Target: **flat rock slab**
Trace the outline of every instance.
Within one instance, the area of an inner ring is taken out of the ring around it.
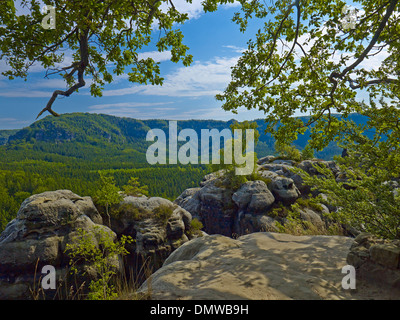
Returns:
[[[151,298],[155,300],[172,299],[198,299],[211,300],[244,299],[264,300],[281,299],[311,300],[320,299],[363,299],[363,292],[358,291],[344,290],[341,284],[344,276],[341,272],[343,266],[347,265],[346,257],[353,240],[347,237],[335,236],[298,236],[276,233],[262,233],[258,232],[243,236],[235,240],[221,235],[211,235],[196,239],[186,243],[171,254],[165,262],[162,268],[153,274],[149,283],[144,283],[139,291],[146,292],[151,287]],[[365,298],[372,299],[371,294]]]

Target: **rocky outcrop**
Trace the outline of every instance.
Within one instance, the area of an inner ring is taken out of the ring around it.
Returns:
[[[308,160],[297,163],[291,160],[279,159],[270,156],[259,159],[257,168],[258,176],[254,181],[247,181],[235,189],[226,186],[226,178],[223,170],[206,175],[198,188],[186,189],[174,202],[189,212],[203,223],[205,232],[209,234],[221,234],[227,236],[235,236],[258,231],[277,231],[277,222],[285,224],[285,216],[277,216],[273,209],[284,207],[289,207],[300,198],[306,198],[310,196],[315,196],[317,192],[311,194],[310,187],[305,185],[303,180],[295,169],[299,168],[311,175],[319,174],[313,165],[320,165],[330,169],[335,177],[340,178],[340,170],[334,161]],[[301,206],[300,215],[301,219],[310,223],[318,230],[322,232],[327,228],[327,222],[321,216],[326,211],[335,211],[334,207],[320,204],[319,209]]]
[[[132,274],[137,278],[145,277],[143,265],[150,269],[146,271],[154,271],[161,267],[166,258],[176,249],[192,237],[191,228],[191,223],[192,217],[189,212],[168,200],[160,197],[138,197],[126,196],[119,206],[119,213],[111,219],[111,228],[119,237],[124,234],[132,237],[135,241],[126,247],[130,253],[125,260],[126,272],[128,275]],[[157,216],[157,211],[161,208],[164,213],[163,217]]]
[[[98,276],[95,269],[82,259],[76,266],[79,274],[72,276],[69,271],[71,258],[66,249],[68,244],[72,245],[80,239],[80,230],[84,231],[98,247],[98,229],[110,235],[115,240],[124,234],[132,237],[135,241],[125,246],[129,253],[124,259],[113,257],[117,272],[126,272],[127,278],[131,275],[135,277],[134,281],[138,283],[150,272],[157,270],[174,250],[194,236],[191,224],[192,217],[190,213],[166,199],[155,197],[125,197],[119,208],[117,215],[113,214],[111,228],[103,225],[103,220],[90,197],[80,197],[67,189],[33,195],[22,203],[15,219],[10,222],[0,236],[0,299],[32,299],[41,287],[42,268],[48,264],[56,269],[57,284],[55,290],[50,289],[43,291],[47,298],[65,298],[68,293],[60,290],[61,286],[65,291],[67,283],[73,285],[75,292],[83,284],[81,293],[85,293],[89,283]]]
[[[150,280],[151,299],[205,299],[209,300],[242,299],[270,300],[275,299],[297,299],[301,300],[320,299],[350,299],[354,297],[354,293],[342,288],[341,283],[343,276],[341,272],[342,267],[346,265],[346,255],[353,241],[351,238],[336,236],[297,236],[275,233],[263,233],[259,232],[240,237],[236,240],[219,235],[210,235],[188,242],[172,253],[165,262],[163,267],[153,274]],[[145,282],[139,291],[145,293],[149,284]]]
[[[254,212],[255,214],[259,213],[261,214],[270,208],[275,201],[275,198],[268,188],[264,181],[259,180],[255,181],[249,181],[241,185],[241,187],[233,194],[232,198],[233,202],[237,205],[239,211],[245,212],[248,211]]]
[[[348,300],[365,300],[400,299],[400,290],[390,282],[371,283],[359,276],[360,269],[356,271],[357,277],[355,290],[341,286],[346,275],[342,269],[349,264],[348,254],[360,243],[366,244],[365,237],[359,237],[355,243],[353,238],[341,236],[297,236],[279,233],[259,232],[242,236],[237,239],[216,235],[208,235],[191,241],[185,244],[171,254],[160,269],[140,287],[139,293],[151,295],[151,299],[160,300],[237,300],[241,299],[262,300],[284,300],[288,299],[301,300]],[[395,269],[381,267],[380,269],[369,268],[381,278],[393,277]],[[389,257],[390,265],[394,260],[382,252],[381,256]],[[374,243],[371,248],[378,244]]]
[[[32,299],[31,289],[39,287],[42,267],[46,265],[51,265],[56,269],[57,280],[65,282],[68,278],[68,273],[70,257],[65,251],[67,243],[74,243],[78,238],[78,232],[80,228],[92,236],[92,240],[96,242],[95,228],[99,228],[110,234],[114,239],[116,235],[110,229],[102,225],[102,219],[92,201],[90,197],[81,197],[68,190],[60,190],[53,192],[46,192],[29,197],[22,204],[15,219],[10,222],[0,236],[0,299]],[[89,265],[76,265],[82,270],[81,277],[75,280],[80,284],[89,281],[97,276],[95,272],[91,270]],[[53,298],[57,291],[49,289],[45,292],[49,297]],[[82,271],[87,271],[84,277]]]
[[[381,239],[369,233],[361,233],[355,238],[353,243],[347,256],[347,262],[356,268],[358,278],[365,279],[376,286],[390,288],[400,290],[400,240],[393,240]]]

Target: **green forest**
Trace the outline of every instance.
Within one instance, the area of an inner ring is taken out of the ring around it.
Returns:
[[[206,165],[149,165],[146,161],[145,153],[151,143],[146,141],[146,133],[153,128],[159,128],[168,134],[168,120],[140,120],[110,116],[101,114],[73,113],[58,117],[48,116],[21,130],[8,130],[0,131],[2,142],[0,149],[0,230],[3,230],[7,223],[15,217],[22,202],[30,195],[53,190],[68,189],[82,196],[93,196],[99,185],[99,171],[105,172],[114,177],[117,187],[122,188],[132,176],[138,178],[142,185],[147,185],[150,196],[158,196],[173,200],[181,194],[185,189],[198,186],[204,175],[211,171],[211,167]],[[214,128],[221,130],[229,127],[234,121],[194,120],[178,121],[178,130],[189,128],[197,131]],[[257,120],[258,130],[261,134],[256,149],[258,157],[274,154],[274,139],[269,135],[263,133],[265,120]],[[315,155],[324,159],[330,159],[336,154],[340,154],[341,149],[332,144],[332,146]],[[302,150],[307,143],[307,134],[296,140],[295,146]],[[355,121],[361,120],[354,114]]]

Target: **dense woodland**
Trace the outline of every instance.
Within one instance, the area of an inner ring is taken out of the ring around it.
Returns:
[[[132,177],[137,177],[142,185],[147,185],[150,196],[159,196],[173,200],[186,188],[196,187],[202,179],[211,169],[208,165],[163,165],[151,166],[146,161],[145,152],[151,143],[145,140],[147,132],[152,128],[159,128],[168,134],[168,122],[163,120],[140,120],[93,114],[74,113],[55,117],[49,116],[21,130],[8,130],[0,131],[1,142],[0,151],[0,231],[15,216],[23,200],[33,194],[51,190],[68,189],[82,196],[92,196],[99,187],[99,171],[104,171],[113,176],[118,187],[122,188]],[[200,133],[201,129],[227,129],[233,121],[190,120],[178,122],[178,132],[184,128],[191,128]],[[264,120],[257,120],[258,129],[261,134],[256,150],[259,157],[274,153],[274,141],[270,136],[263,134]],[[330,159],[342,150],[333,145],[316,155],[321,158]],[[301,150],[307,144],[307,135],[303,135],[295,144]]]

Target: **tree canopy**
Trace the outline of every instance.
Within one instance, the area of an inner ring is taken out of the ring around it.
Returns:
[[[232,71],[232,80],[223,93],[216,98],[224,102],[223,109],[236,112],[239,107],[250,109],[258,109],[266,113],[270,131],[278,139],[288,143],[292,141],[308,127],[313,127],[312,143],[315,148],[322,149],[336,136],[348,130],[346,122],[342,121],[351,113],[376,114],[378,108],[382,105],[397,109],[400,90],[399,82],[400,32],[399,17],[400,6],[397,0],[370,1],[370,0],[354,1],[354,9],[350,11],[345,1],[293,0],[284,0],[269,2],[255,0],[251,1],[241,1],[243,10],[235,15],[234,19],[243,31],[251,19],[261,19],[265,21],[263,29],[259,30],[254,39],[248,42],[248,47]],[[310,114],[310,120],[306,123],[293,116],[301,113]],[[332,117],[332,113],[342,113],[342,119]]]
[[[188,48],[183,42],[183,34],[177,26],[189,19],[188,14],[179,12],[176,8],[173,0],[88,0],[82,1],[72,0],[47,0],[46,5],[55,7],[55,28],[46,30],[42,26],[43,19],[47,16],[41,11],[43,3],[39,0],[21,0],[21,6],[29,9],[30,14],[18,15],[14,1],[4,0],[0,3],[0,58],[6,60],[9,69],[1,73],[11,79],[18,77],[26,79],[31,67],[36,64],[41,64],[47,71],[45,76],[61,75],[68,85],[67,90],[55,90],[47,104],[38,116],[47,111],[56,116],[59,115],[51,107],[59,95],[67,97],[86,85],[87,77],[91,80],[90,91],[93,96],[101,96],[105,84],[112,82],[115,76],[127,73],[131,82],[143,84],[148,83],[155,85],[163,84],[159,66],[151,57],[143,58],[139,56],[139,51],[155,41],[158,52],[170,50],[172,62],[180,61],[187,67],[192,61],[192,57],[188,52]],[[233,2],[233,0],[205,0],[203,4],[204,12],[215,11],[219,4]],[[72,61],[66,58],[66,52],[71,53]],[[190,4],[191,0],[184,0]],[[127,66],[131,70],[126,72]]]
[[[218,95],[217,99],[224,102],[223,109],[237,112],[238,108],[258,109],[266,113],[267,129],[277,140],[277,144],[288,145],[309,128],[311,132],[308,149],[322,150],[331,140],[348,149],[348,157],[337,158],[345,177],[342,181],[321,171],[319,176],[305,179],[320,191],[329,195],[331,202],[341,209],[334,214],[334,218],[367,231],[371,231],[385,237],[398,238],[400,234],[399,204],[400,158],[400,72],[400,5],[398,0],[357,0],[352,3],[353,9],[345,1],[293,0],[281,0],[270,2],[254,0],[247,2],[242,0],[242,11],[236,14],[234,18],[241,30],[245,30],[250,20],[256,18],[265,21],[263,28],[248,43],[248,47],[232,70],[232,79],[223,94]],[[353,113],[357,113],[367,118],[365,125],[357,125],[348,116]],[[309,119],[304,121],[295,115],[309,114]]]

